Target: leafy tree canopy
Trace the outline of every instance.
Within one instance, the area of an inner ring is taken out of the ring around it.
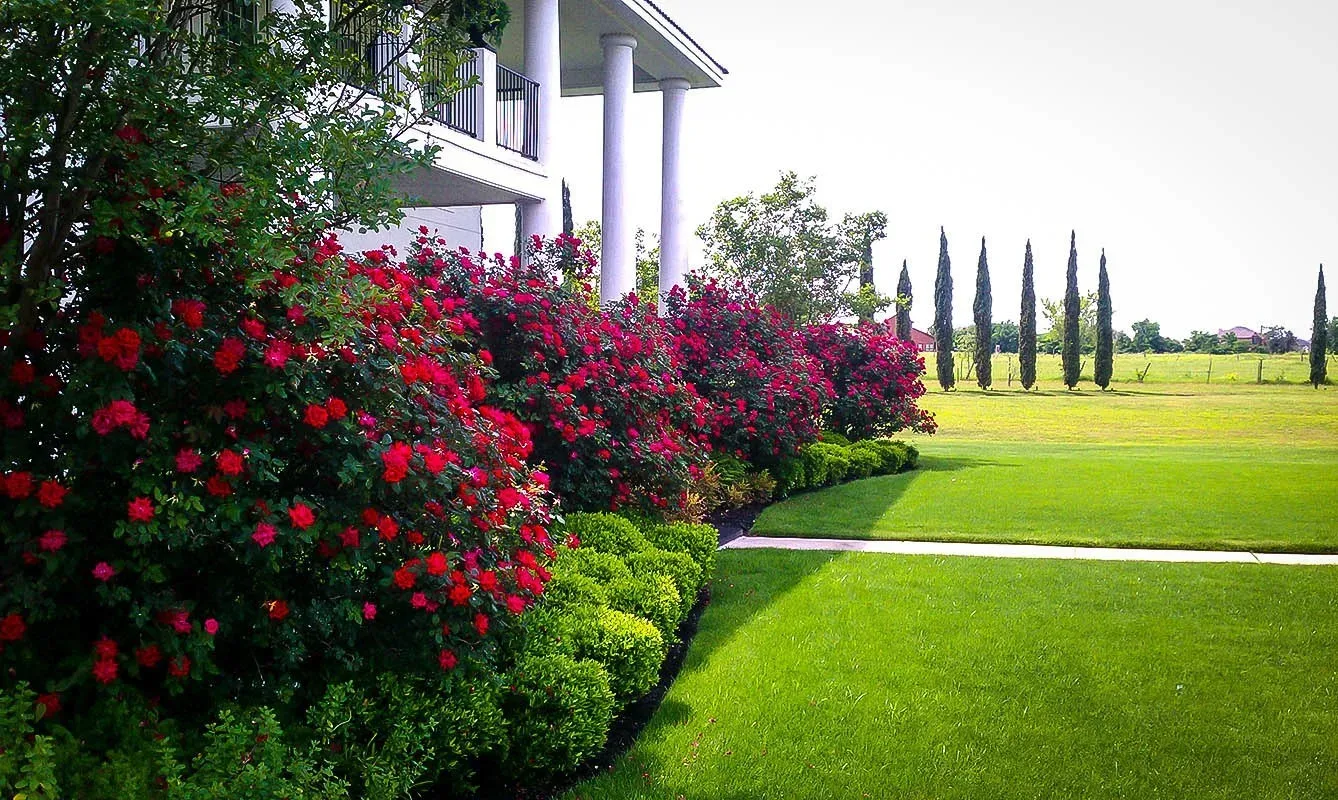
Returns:
[[[718,277],[739,281],[790,319],[802,323],[828,322],[841,317],[884,310],[892,304],[891,298],[856,292],[852,287],[858,284],[861,264],[868,245],[885,237],[887,218],[882,212],[848,214],[833,224],[826,209],[814,200],[814,178],[801,178],[792,171],[783,172],[775,188],[760,194],[751,193],[721,202],[707,222],[696,230],[705,245],[708,271]]]
[[[126,246],[149,247],[187,241],[207,252],[226,244],[245,280],[258,281],[293,258],[293,247],[312,241],[328,229],[389,224],[399,216],[395,176],[425,164],[432,152],[406,134],[423,116],[407,110],[409,87],[420,84],[425,96],[447,97],[460,86],[455,73],[474,30],[493,33],[504,21],[505,5],[493,0],[432,0],[414,5],[392,0],[343,0],[327,24],[324,0],[295,0],[295,13],[258,14],[258,4],[226,0],[127,2],[122,0],[5,0],[0,15],[0,324],[29,327],[53,313],[89,254]],[[372,20],[359,30],[400,30],[401,21],[415,21],[414,36],[397,40],[404,52],[434,53],[432,72],[401,68],[397,81],[372,70],[363,47],[348,47],[348,32],[355,21]],[[301,297],[308,310],[319,315],[335,298]],[[377,93],[392,103],[370,102]]]
[[[1079,299],[1079,341],[1082,353],[1094,352],[1096,342],[1097,320],[1097,296],[1095,291],[1082,294]],[[1049,327],[1046,333],[1038,337],[1048,343],[1052,338],[1055,342],[1062,341],[1063,334],[1064,314],[1063,301],[1045,298],[1040,299],[1043,315]]]

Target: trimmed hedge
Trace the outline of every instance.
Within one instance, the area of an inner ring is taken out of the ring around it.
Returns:
[[[571,771],[585,759],[597,753],[604,744],[613,716],[615,699],[608,674],[594,661],[582,661],[559,655],[525,658],[507,677],[512,688],[504,707],[509,743],[504,763],[513,774],[540,778]]]
[[[611,608],[631,614],[651,622],[660,633],[665,647],[672,643],[679,621],[681,598],[672,578],[664,573],[637,573],[631,578],[616,581],[608,586],[608,603]]]
[[[572,618],[571,636],[576,655],[599,663],[608,676],[610,686],[620,707],[647,693],[655,684],[665,653],[664,640],[659,630],[650,622],[633,614],[606,607],[583,610]]]
[[[631,554],[625,561],[634,574],[664,574],[672,579],[679,595],[680,603],[677,621],[681,623],[687,616],[695,602],[702,585],[702,568],[687,553],[668,551],[655,547],[644,552]]]
[[[591,512],[569,514],[559,531],[577,537],[582,549],[589,549],[618,556],[624,556],[649,549],[650,544],[634,524],[624,517],[608,512]]]
[[[918,449],[904,442],[881,439],[865,439],[846,445],[834,443],[845,437],[833,433],[822,441],[802,447],[799,457],[783,461],[775,467],[776,495],[782,497],[808,489],[814,489],[837,484],[845,480],[891,474],[915,467],[918,461]]]
[[[715,554],[719,544],[719,533],[712,525],[697,523],[676,522],[648,527],[644,532],[647,539],[657,547],[669,551],[686,553],[701,567],[702,576],[698,591],[714,573]],[[697,591],[692,593],[695,600]]]

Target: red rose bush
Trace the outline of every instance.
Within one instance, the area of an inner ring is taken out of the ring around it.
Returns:
[[[855,440],[890,435],[903,430],[932,434],[937,429],[933,416],[917,406],[916,401],[925,391],[922,379],[925,369],[924,360],[909,342],[900,341],[883,326],[826,324],[806,327],[803,332],[806,349],[820,367],[833,389],[833,396],[824,413],[824,428]]]
[[[569,509],[601,510],[640,507],[663,511],[677,504],[703,464],[707,404],[684,378],[671,334],[653,308],[632,296],[602,309],[595,304],[588,279],[594,259],[573,237],[533,242],[534,258],[523,266],[518,259],[482,261],[460,251],[446,251],[424,236],[410,262],[418,269],[449,282],[448,293],[463,297],[471,315],[476,319],[479,348],[489,356],[497,377],[490,386],[496,402],[524,420],[532,433],[535,459],[543,463],[552,477],[554,489]]]
[[[490,401],[487,366],[474,350],[479,321],[433,274],[391,263],[380,251],[350,258],[330,239],[310,248],[288,268],[256,279],[218,250],[191,250],[184,245],[106,247],[90,258],[58,312],[0,332],[0,667],[70,705],[126,683],[151,696],[202,695],[233,700],[317,694],[333,679],[379,670],[436,674],[491,655],[494,639],[541,596],[551,555],[547,482],[528,465],[533,450],[528,426]],[[346,313],[335,317],[308,315],[303,299],[334,288]]]
[[[716,451],[742,458],[757,467],[767,467],[796,454],[801,445],[818,440],[824,407],[833,400],[832,386],[817,361],[806,351],[802,336],[771,307],[763,305],[743,288],[691,277],[689,293],[677,288],[666,300],[667,319],[675,334],[675,345],[684,374],[708,403],[710,441]]]

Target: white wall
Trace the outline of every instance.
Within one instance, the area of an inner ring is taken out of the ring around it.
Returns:
[[[418,236],[419,226],[427,226],[430,235],[441,234],[453,248],[462,246],[476,252],[482,249],[482,222],[481,207],[422,207],[404,208],[404,221],[397,227],[363,233],[348,231],[340,233],[340,239],[346,251],[362,251],[379,248],[384,244],[391,244],[401,253],[406,252],[408,244]]]

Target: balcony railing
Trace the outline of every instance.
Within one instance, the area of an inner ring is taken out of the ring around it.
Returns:
[[[423,106],[428,115],[451,128],[475,138],[479,137],[479,112],[481,88],[479,70],[480,57],[477,52],[470,53],[467,59],[461,62],[452,69],[449,57],[438,52],[426,54],[420,60],[420,74],[423,79]],[[444,86],[457,86],[454,96],[443,96]]]
[[[531,160],[539,160],[539,84],[518,72],[496,64],[496,55],[491,49],[475,49],[461,62],[452,55],[418,45],[417,71],[422,108],[427,116],[478,141],[494,139],[496,145]],[[410,55],[401,31],[401,17],[378,6],[367,7],[365,0],[331,0],[331,13],[345,82],[373,93],[400,98],[392,101],[397,103],[410,98],[412,70],[399,68]],[[454,95],[446,95],[447,87],[455,87]],[[262,2],[266,0],[232,0],[236,2]]]
[[[538,135],[539,107],[538,84],[521,74],[498,64],[496,97],[497,115],[497,144],[506,149],[519,153],[527,159],[538,160]]]
[[[331,0],[331,21],[335,34],[335,47],[339,57],[342,75],[346,83],[374,92],[405,91],[408,85],[395,63],[406,47],[399,36],[400,24],[394,14],[382,8],[356,0]]]

